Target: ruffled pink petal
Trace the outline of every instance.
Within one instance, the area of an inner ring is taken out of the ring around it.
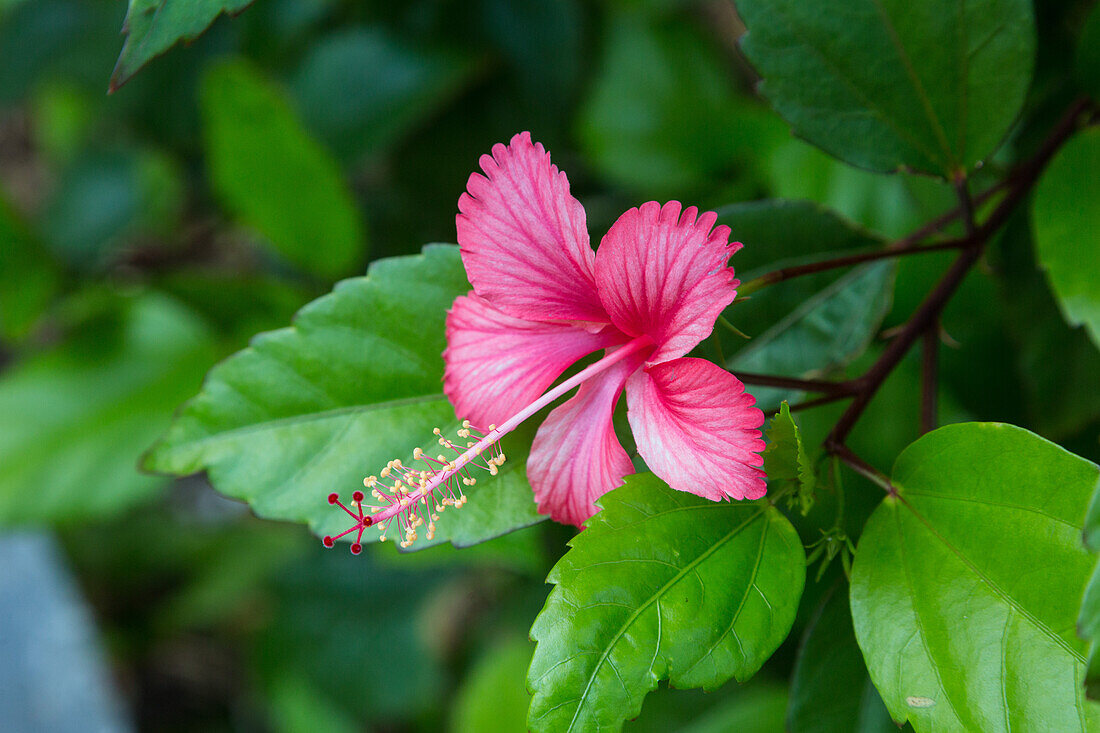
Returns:
[[[673,201],[661,206],[655,201],[626,212],[616,221],[602,241],[596,255],[595,271],[600,297],[613,323],[629,335],[649,335],[658,346],[649,363],[658,363],[683,356],[710,334],[717,316],[734,300],[739,282],[726,264],[731,254],[741,247],[740,243],[728,243],[730,231],[726,226],[713,227],[718,215],[709,211],[697,218],[697,208],[690,207],[681,211],[681,203]]]
[[[681,358],[651,366],[634,374],[627,383],[628,419],[640,453],[651,470],[673,488],[715,500],[730,498],[753,499],[763,496],[766,490],[761,453],[765,446],[760,430],[764,417],[738,379],[709,361],[695,358]]]
[[[473,173],[458,204],[461,213],[456,217],[457,235],[466,272],[476,292],[499,309],[515,317],[541,321],[562,320],[608,323],[608,318],[595,290],[594,255],[589,243],[584,208],[570,195],[567,177],[550,162],[550,157],[541,144],[532,143],[529,132],[515,135],[508,146],[498,144],[479,160],[485,175]]]
[[[606,492],[621,485],[624,476],[634,472],[633,464],[616,437],[612,422],[613,411],[627,379],[641,365],[641,358],[629,357],[581,385],[574,397],[553,410],[537,431],[527,464],[527,475],[533,489],[540,512],[560,522],[580,526],[598,510],[593,503]]]
[[[457,297],[448,315],[446,325],[447,347],[443,354],[445,362],[444,391],[456,409],[456,414],[482,427],[492,423],[500,424],[541,395],[570,365],[587,354],[621,341],[623,337],[609,326],[597,334],[566,324],[541,323],[515,318],[496,309],[487,301],[474,293]]]

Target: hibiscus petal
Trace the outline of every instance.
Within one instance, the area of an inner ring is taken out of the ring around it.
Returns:
[[[553,410],[537,431],[527,463],[527,475],[535,494],[540,512],[560,522],[580,526],[598,510],[593,502],[605,493],[621,485],[624,476],[634,472],[633,464],[615,434],[611,416],[628,376],[640,366],[641,359],[628,357],[599,375],[582,384],[574,397]]]
[[[765,419],[752,396],[744,392],[744,386],[736,377],[708,361],[695,358],[680,358],[639,370],[627,383],[628,419],[640,453],[650,469],[673,488],[715,500],[728,498],[753,499],[763,496],[766,490],[761,453],[765,446],[759,429]]]
[[[600,297],[614,325],[630,335],[649,335],[658,346],[649,363],[658,363],[683,356],[710,334],[719,313],[734,300],[739,282],[726,264],[730,255],[741,247],[740,243],[728,243],[730,231],[726,226],[713,227],[718,215],[709,211],[697,218],[697,208],[690,207],[681,211],[681,203],[673,201],[661,206],[654,201],[623,213],[604,237],[597,252],[595,270]]]
[[[509,315],[530,320],[564,320],[608,323],[608,318],[596,293],[594,277],[594,254],[590,246],[583,206],[570,195],[567,177],[550,162],[550,157],[541,144],[533,144],[527,131],[514,136],[509,145],[495,144],[490,155],[481,156],[480,165],[486,175],[475,173],[468,179],[467,192],[460,196],[456,227],[464,265],[475,292]]]
[[[515,318],[502,312],[474,293],[457,298],[448,314],[446,329],[448,346],[443,354],[445,362],[444,391],[454,406],[457,414],[483,427],[493,423],[500,424],[541,395],[570,365],[589,353],[616,343],[623,338],[610,327],[603,332],[592,333],[568,324],[541,323]]]

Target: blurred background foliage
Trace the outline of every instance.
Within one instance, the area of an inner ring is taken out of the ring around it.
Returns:
[[[128,722],[142,730],[521,730],[528,700],[522,682],[532,647],[526,631],[548,592],[542,581],[571,532],[548,522],[462,552],[446,546],[400,557],[386,545],[357,558],[326,552],[303,528],[258,521],[197,478],[174,482],[137,472],[136,463],[210,367],[258,332],[284,326],[296,309],[377,258],[417,252],[425,243],[453,241],[456,201],[481,154],[523,129],[548,146],[585,207],[596,238],[630,205],[673,198],[719,211],[747,247],[733,259],[743,281],[782,263],[898,237],[954,206],[953,191],[930,177],[874,174],[845,165],[791,135],[787,124],[754,94],[756,76],[735,45],[744,28],[730,2],[675,0],[359,0],[259,0],[236,17],[222,17],[186,47],[173,47],[108,95],[126,9],[120,0],[1,0],[0,25],[0,526],[54,532],[94,618]],[[966,282],[943,318],[941,419],[1003,420],[1030,428],[1095,461],[1100,458],[1100,354],[1082,330],[1067,326],[1034,259],[1030,221],[1021,211]],[[719,328],[705,355],[748,370],[805,374],[795,352],[810,342],[796,309],[813,297],[830,328],[864,327],[813,346],[815,363],[855,374],[881,347],[879,324],[887,333],[914,309],[951,256],[908,257],[896,264],[787,282],[726,313],[742,330],[780,346],[761,362],[752,342]],[[795,633],[751,683],[711,693],[658,691],[628,730],[668,730],[674,721],[694,721],[690,730],[782,730],[797,641],[837,571],[808,586]],[[1096,76],[1073,77],[1073,50],[1089,1],[1037,2],[1038,63],[1022,121],[974,184],[977,190],[1034,148],[1059,113]],[[883,468],[918,434],[918,365],[907,362],[890,378],[851,438],[856,451]],[[850,500],[841,524],[853,539],[879,495],[845,472]],[[817,445],[841,408],[829,406],[801,416],[808,445]],[[828,494],[799,525],[809,542],[834,525]],[[770,198],[806,200],[799,204],[747,203]]]

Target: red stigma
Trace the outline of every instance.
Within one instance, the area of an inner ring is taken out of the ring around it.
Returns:
[[[364,531],[373,524],[372,517],[364,515],[363,508],[361,502],[364,497],[363,491],[354,491],[353,496],[353,503],[357,509],[357,514],[340,502],[338,493],[334,492],[328,495],[328,504],[337,505],[356,522],[353,526],[334,537],[327,535],[321,540],[325,548],[334,548],[335,541],[353,532],[357,532],[356,538],[350,548],[353,555],[359,555],[362,551],[361,539]]]

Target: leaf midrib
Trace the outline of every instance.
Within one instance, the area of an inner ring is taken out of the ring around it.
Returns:
[[[682,578],[767,511],[769,505],[764,505],[691,562],[686,565],[672,578],[654,593],[629,616],[605,647],[599,659],[594,666],[584,690],[577,700],[576,710],[566,730],[567,732],[572,731],[599,669],[607,659],[617,642],[642,613],[658,600],[675,584],[679,582]],[[691,509],[700,507],[682,507],[682,509]]]

